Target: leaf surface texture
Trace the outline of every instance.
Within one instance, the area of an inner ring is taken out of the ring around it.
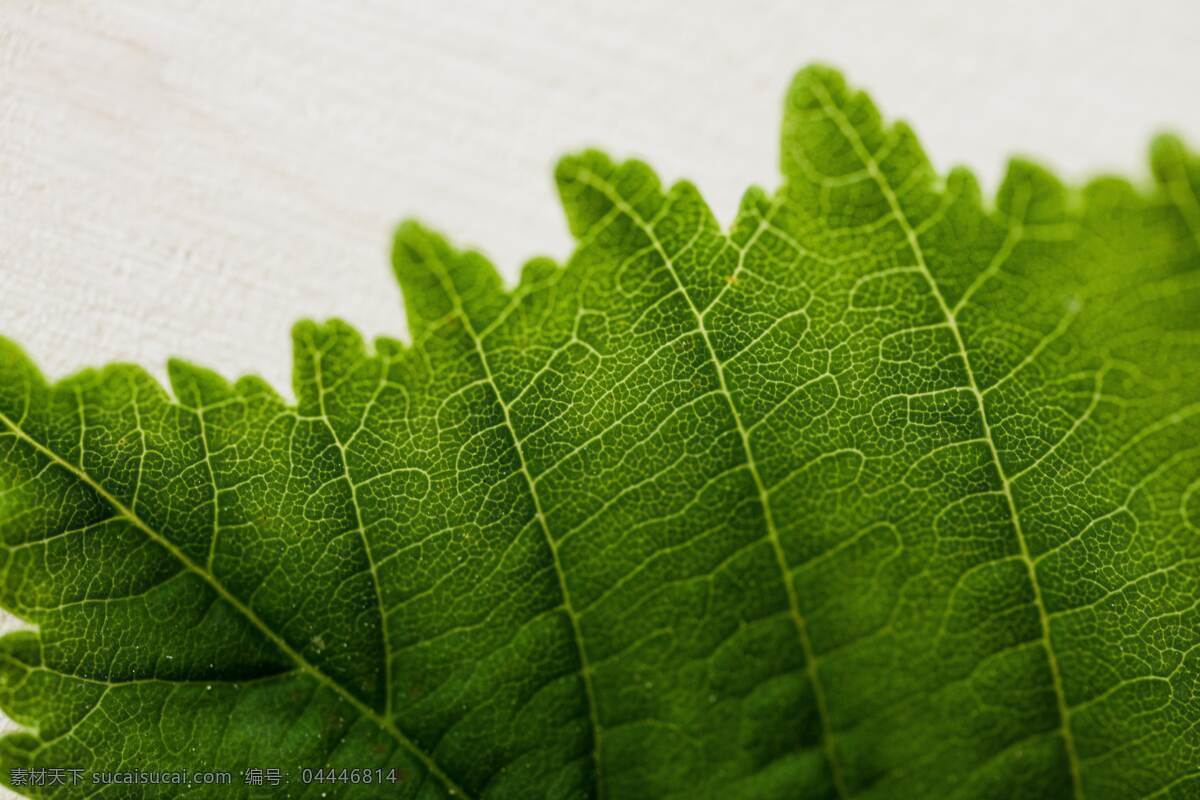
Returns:
[[[1200,161],[1170,137],[1155,142],[1149,189],[1106,178],[1069,191],[1041,167],[1015,160],[995,200],[986,202],[969,172],[936,175],[907,126],[884,123],[871,101],[825,67],[800,72],[787,97],[781,153],[784,185],[773,195],[751,188],[731,228],[723,232],[693,185],[662,186],[647,166],[588,152],[562,160],[555,174],[577,248],[565,266],[534,259],[509,291],[486,260],[411,222],[397,232],[393,262],[406,302],[411,342],[365,342],[343,322],[296,325],[293,405],[255,377],[229,383],[208,370],[173,361],[169,393],[140,368],[117,364],[48,384],[16,346],[0,339],[0,603],[37,627],[0,638],[0,707],[28,729],[0,742],[5,768],[233,769],[235,788],[191,787],[189,797],[279,796],[280,789],[240,786],[242,768],[285,768],[291,797],[530,798],[775,798],[1194,797],[1200,785]],[[395,785],[301,785],[300,767],[395,768]],[[21,789],[57,797],[178,797],[178,787]]]

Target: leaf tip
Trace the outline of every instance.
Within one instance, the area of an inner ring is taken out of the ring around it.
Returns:
[[[1003,215],[1026,224],[1051,224],[1063,221],[1068,215],[1069,198],[1066,187],[1057,176],[1043,166],[1028,158],[1017,157],[1010,160],[996,197],[996,207]]]
[[[578,239],[586,239],[615,215],[642,220],[651,219],[666,200],[660,179],[649,165],[637,159],[615,162],[602,152],[595,150],[588,150],[561,159],[555,171],[556,182],[571,232]],[[682,182],[676,186],[681,190],[685,187]]]
[[[415,220],[406,220],[397,227],[393,240],[392,259],[393,269],[402,293],[411,333],[415,336],[459,310],[480,324],[494,313],[496,305],[505,305],[507,294],[498,273],[486,258],[474,250],[460,250],[452,246],[443,236]]]
[[[1151,141],[1149,151],[1152,174],[1159,183],[1166,184],[1183,176],[1197,167],[1188,163],[1195,160],[1180,137],[1172,133],[1165,132],[1157,135]]]
[[[217,402],[231,396],[232,388],[224,378],[214,371],[194,364],[183,359],[172,357],[167,361],[167,376],[173,393],[180,403],[185,406],[195,408]]]

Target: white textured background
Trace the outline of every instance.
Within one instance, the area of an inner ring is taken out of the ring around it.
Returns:
[[[411,214],[490,254],[510,281],[530,255],[566,256],[570,244],[550,179],[556,156],[589,144],[649,160],[666,180],[693,178],[726,223],[748,183],[774,187],[781,97],[793,71],[814,59],[831,63],[872,92],[886,114],[910,119],[939,169],[965,162],[993,189],[1013,151],[1033,155],[1075,180],[1105,169],[1145,176],[1145,147],[1152,132],[1171,128],[1200,145],[1200,2],[1166,2],[821,2],[419,3],[215,2],[197,10],[182,2],[0,2],[0,333],[21,342],[52,377],[115,359],[137,361],[161,375],[167,355],[181,355],[233,375],[256,371],[290,394],[288,329],[299,316],[342,316],[369,335],[404,333],[403,316],[387,262],[390,230]]]

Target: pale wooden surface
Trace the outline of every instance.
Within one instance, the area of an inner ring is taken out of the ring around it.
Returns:
[[[341,315],[369,334],[403,334],[403,317],[386,262],[390,229],[412,213],[493,255],[510,281],[531,254],[565,255],[570,247],[549,176],[556,155],[591,143],[649,160],[667,180],[687,176],[698,182],[722,220],[729,221],[746,184],[774,185],[780,100],[792,71],[813,59],[831,62],[874,93],[886,113],[910,118],[939,168],[966,162],[993,188],[1009,152],[1031,153],[1075,178],[1104,168],[1144,176],[1144,148],[1151,133],[1167,126],[1200,143],[1200,105],[1194,100],[1200,53],[1192,40],[1200,15],[1196,2],[1047,4],[1033,0],[994,4],[794,2],[485,3],[223,2],[188,11],[184,2],[0,2],[0,332],[22,343],[51,376],[114,359],[139,361],[161,376],[167,355],[183,355],[232,375],[256,371],[289,393],[288,328],[297,317]]]

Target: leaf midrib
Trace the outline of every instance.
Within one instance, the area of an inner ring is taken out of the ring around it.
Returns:
[[[647,236],[686,302],[698,331],[703,339],[710,363],[718,378],[719,392],[725,399],[738,433],[746,465],[753,479],[763,515],[767,538],[780,571],[788,604],[788,611],[805,659],[805,674],[813,691],[821,726],[821,748],[829,767],[834,790],[839,798],[850,797],[834,747],[834,733],[823,686],[818,673],[818,658],[812,644],[807,622],[800,608],[791,566],[784,551],[770,502],[770,491],[763,480],[754,456],[749,433],[726,381],[724,366],[718,357],[705,323],[705,311],[701,311],[692,300],[665,248],[650,224],[607,181],[589,170],[581,169],[579,177],[582,181],[603,194]]]
[[[1024,534],[1019,512],[1011,487],[1012,481],[1003,466],[987,414],[984,397],[975,377],[966,345],[956,319],[927,263],[916,231],[901,208],[896,192],[855,128],[822,85],[814,83],[812,89],[824,111],[837,127],[883,195],[892,216],[899,225],[916,260],[920,272],[940,310],[953,337],[962,360],[969,389],[974,397],[985,440],[1005,498],[1020,553],[1031,585],[1040,626],[1041,640],[1047,655],[1060,722],[1060,733],[1063,739],[1072,781],[1072,792],[1075,800],[1084,800],[1079,760],[1070,723],[1070,707],[1066,699],[1059,662],[1050,637],[1050,617],[1043,598],[1033,559]]]
[[[138,514],[123,503],[85,470],[75,465],[30,435],[7,415],[0,411],[0,420],[16,437],[87,485],[118,513],[176,559],[187,569],[201,578],[220,597],[238,612],[304,672],[351,704],[361,714],[371,720],[420,762],[426,770],[443,784],[451,795],[470,800],[470,796],[446,772],[436,761],[391,721],[377,711],[336,680],[309,661],[211,573],[194,561],[168,539],[145,522]]]
[[[580,674],[584,688],[593,745],[590,757],[594,767],[596,798],[606,798],[606,787],[602,765],[602,732],[592,675],[592,668],[586,651],[579,613],[575,608],[558,552],[558,545],[550,531],[536,482],[529,469],[521,438],[513,422],[509,404],[505,401],[493,374],[481,336],[464,308],[457,288],[447,274],[436,254],[426,253],[430,264],[470,338],[488,384],[502,413],[505,427],[513,443],[527,491],[534,505],[535,515],[549,551],[556,576],[563,609],[571,626],[575,646],[580,664]]]

